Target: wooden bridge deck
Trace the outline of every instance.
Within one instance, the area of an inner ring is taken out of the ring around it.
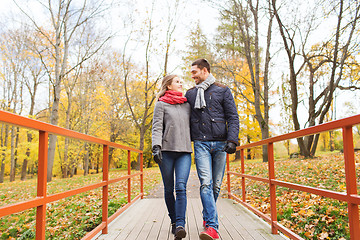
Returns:
[[[109,225],[109,233],[97,237],[94,239],[119,240],[152,240],[156,239],[161,240],[173,240],[174,238],[170,230],[170,220],[167,214],[164,198],[151,198],[149,199],[143,199],[136,202]],[[281,235],[273,235],[268,224],[238,203],[228,199],[219,199],[217,204],[220,224],[219,231],[220,239],[225,240],[263,240],[267,239],[274,240],[282,240],[287,239]],[[203,231],[202,222],[202,217],[201,213],[202,209],[200,198],[188,198],[186,226],[187,235],[185,240],[193,239],[198,240],[199,233]]]

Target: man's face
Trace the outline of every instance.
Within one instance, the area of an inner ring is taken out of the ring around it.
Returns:
[[[196,84],[198,84],[206,80],[206,79],[208,75],[207,73],[208,73],[206,68],[201,69],[196,65],[192,66],[191,67],[191,77],[194,79]]]

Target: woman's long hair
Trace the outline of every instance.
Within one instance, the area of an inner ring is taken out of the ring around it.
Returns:
[[[162,79],[161,86],[159,93],[157,95],[157,99],[158,99],[163,96],[168,89],[166,88],[171,85],[174,78],[179,76],[175,75],[168,75],[166,76]]]

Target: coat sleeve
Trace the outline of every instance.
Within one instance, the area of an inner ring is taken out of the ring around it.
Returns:
[[[239,137],[238,139],[239,133],[239,118],[235,102],[232,94],[229,88],[227,86],[224,96],[224,108],[225,118],[227,122],[228,133],[227,134],[227,141],[233,142],[239,145]]]
[[[163,104],[162,104],[159,102],[157,102],[155,106],[153,115],[152,132],[152,148],[154,145],[158,145],[161,147],[162,147],[163,127],[164,111]]]

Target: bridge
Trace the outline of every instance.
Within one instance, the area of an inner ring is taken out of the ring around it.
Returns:
[[[159,186],[154,192],[137,202],[123,213],[108,226],[108,234],[102,234],[94,238],[98,240],[142,240],[146,239],[173,240],[175,235],[171,234],[170,220],[167,214],[166,206],[163,197],[163,187]],[[288,239],[281,235],[272,235],[270,225],[265,222],[253,213],[235,201],[230,199],[220,198],[217,204],[219,216],[219,231],[220,239],[225,240],[281,240]],[[202,206],[199,191],[199,181],[196,174],[196,171],[192,170],[188,181],[187,194],[188,200],[187,207],[186,228],[187,236],[183,240],[199,239],[199,234],[203,231]]]
[[[284,226],[277,221],[277,201],[276,190],[278,186],[338,200],[347,203],[348,211],[350,239],[355,240],[360,240],[359,206],[360,200],[357,190],[357,181],[354,152],[353,126],[360,124],[360,114],[351,117],[327,123],[238,147],[241,158],[241,172],[230,171],[229,158],[227,159],[226,178],[227,198],[218,200],[221,239],[284,239],[280,232],[290,239],[302,239],[301,237]],[[139,150],[76,132],[56,126],[13,114],[5,111],[0,111],[0,122],[36,130],[39,132],[37,194],[36,198],[13,204],[0,207],[0,217],[2,217],[29,209],[36,208],[36,239],[45,240],[46,224],[46,205],[53,202],[98,188],[102,189],[102,222],[81,239],[171,239],[169,220],[166,216],[166,208],[162,199],[150,198],[144,198],[143,184],[144,178],[143,167],[143,153]],[[275,163],[273,144],[277,142],[334,130],[341,128],[344,152],[344,169],[346,181],[346,192],[339,192],[278,180],[275,176]],[[53,134],[85,141],[103,146],[103,152],[102,181],[79,188],[50,195],[47,192],[47,164],[48,134]],[[245,174],[244,150],[258,146],[268,145],[268,169],[267,178]],[[270,199],[270,215],[265,214],[247,202],[247,194],[245,190],[245,183],[248,179],[268,184]],[[202,230],[201,205],[199,197],[189,197],[187,219],[187,239],[197,239],[199,234]],[[128,163],[128,174],[119,178],[109,179],[108,153],[110,147],[127,151]],[[127,180],[127,204],[108,217],[108,209],[109,185]],[[131,153],[140,154],[140,170],[132,174],[130,164]],[[132,198],[132,178],[140,176],[140,190],[138,195]],[[241,196],[234,194],[240,189],[232,189],[231,176],[240,177],[242,186],[240,190]]]

